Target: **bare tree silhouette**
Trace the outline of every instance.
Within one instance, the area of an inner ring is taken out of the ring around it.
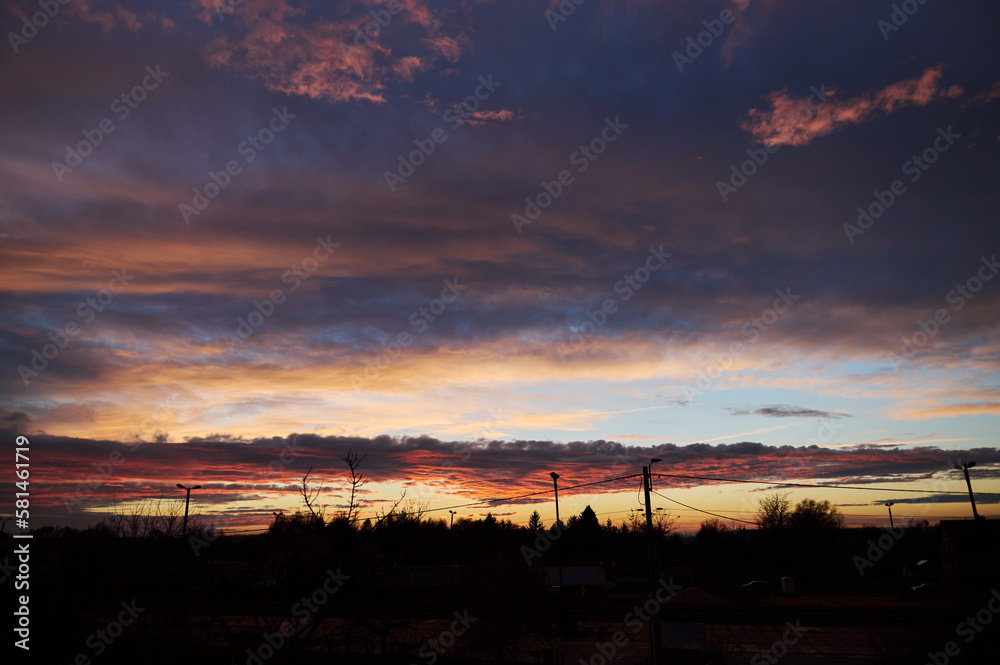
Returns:
[[[363,475],[358,470],[361,464],[367,456],[367,454],[359,456],[350,449],[347,454],[340,458],[348,465],[350,473],[349,477],[351,486],[349,503],[346,517],[348,521],[352,526],[356,524],[361,507],[359,502],[356,497],[358,492],[366,482]]]
[[[322,487],[314,489],[310,488],[308,484],[308,480],[314,467],[310,467],[306,474],[302,477],[301,484],[300,493],[309,511],[314,518],[323,521],[323,508],[320,506],[318,512],[314,507],[315,503],[318,498],[321,491]]]

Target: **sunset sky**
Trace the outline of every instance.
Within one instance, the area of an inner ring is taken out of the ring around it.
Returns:
[[[894,514],[923,519],[972,516],[959,462],[977,461],[971,475],[982,515],[1000,516],[1000,187],[1000,5],[984,1],[902,3],[914,13],[894,13],[892,2],[763,0],[710,2],[634,0],[390,1],[183,0],[178,3],[2,0],[4,42],[0,61],[0,428],[6,446],[22,433],[32,441],[32,523],[82,526],[100,519],[115,501],[183,497],[175,483],[203,486],[191,496],[203,517],[224,528],[264,527],[274,511],[301,508],[295,481],[313,466],[329,515],[343,508],[346,451],[366,453],[366,517],[401,495],[440,508],[551,489],[550,471],[567,487],[636,473],[655,455],[654,471],[720,478],[843,484],[869,489],[794,489],[792,498],[830,499],[856,524],[887,524],[884,501],[898,502]],[[701,509],[747,520],[767,486],[657,477],[656,492]],[[638,477],[559,494],[563,518],[590,506],[617,522],[637,507]],[[458,509],[459,516],[502,515],[522,524],[536,507],[548,523],[555,517],[551,495]],[[690,530],[707,516],[653,495]]]

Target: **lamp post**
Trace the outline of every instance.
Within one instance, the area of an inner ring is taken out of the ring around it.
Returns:
[[[551,472],[549,477],[553,478],[555,499],[556,523],[556,528],[561,530],[561,523],[559,515],[558,496],[558,485],[557,481],[560,476],[555,472]],[[559,566],[559,576],[560,598],[560,603],[562,603],[563,571],[561,549],[560,547]]]
[[[184,517],[182,537],[185,537],[187,528],[190,494],[192,490],[200,489],[201,485],[198,485],[188,488],[179,483],[175,486],[179,488],[186,490],[185,512]]]
[[[454,516],[457,512],[453,510],[449,510],[449,512],[451,516],[450,529],[453,528]]]
[[[966,480],[974,517],[976,520],[981,519],[977,511],[969,473],[969,469],[976,465],[975,461],[971,461],[960,465],[956,464],[953,468],[964,471],[965,479]]]
[[[889,516],[890,522],[890,527],[894,529],[894,525],[892,515],[891,508],[894,504],[894,502],[887,502],[884,504],[888,509]]]
[[[555,502],[556,520],[557,526],[560,522],[559,516],[558,495],[558,485],[557,481],[560,476],[555,472],[551,472],[549,476],[553,479],[555,496]]]

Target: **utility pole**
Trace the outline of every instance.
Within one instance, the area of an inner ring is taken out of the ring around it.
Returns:
[[[649,583],[652,593],[656,594],[659,575],[657,570],[652,520],[651,499],[650,500],[651,482],[650,468],[652,461],[649,466],[642,467],[645,502],[646,532],[647,538]],[[650,648],[654,665],[662,664],[662,637],[659,629],[660,621],[656,616],[650,618]]]
[[[971,504],[974,517],[977,520],[981,519],[978,513],[970,480],[969,469],[976,465],[975,461],[971,461],[960,465],[956,464],[954,468],[959,470],[963,470],[967,484]]]

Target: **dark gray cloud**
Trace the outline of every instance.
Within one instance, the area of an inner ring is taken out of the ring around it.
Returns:
[[[729,408],[728,410],[734,415],[757,415],[782,418],[791,417],[838,419],[852,416],[848,413],[827,411],[786,405],[768,405],[763,407],[753,408]]]
[[[209,437],[133,444],[35,434],[31,435],[32,446],[47,470],[45,500],[50,509],[59,504],[57,497],[78,495],[75,488],[89,480],[106,460],[118,459],[105,474],[97,477],[89,500],[107,500],[128,490],[152,496],[172,493],[175,482],[197,482],[203,485],[203,502],[225,504],[238,493],[257,495],[266,489],[295,494],[299,478],[312,467],[315,481],[343,487],[346,466],[340,459],[349,449],[367,455],[362,465],[366,478],[377,483],[427,484],[462,492],[477,500],[512,496],[546,489],[550,484],[549,471],[558,470],[566,487],[622,476],[634,477],[587,490],[596,492],[619,491],[634,486],[635,477],[652,456],[664,460],[655,469],[671,486],[684,487],[727,483],[731,479],[877,485],[949,476],[956,458],[977,459],[977,477],[1000,469],[1000,449],[946,450],[934,447],[829,449],[816,446],[773,446],[757,443],[634,446],[603,440],[563,443],[533,440],[505,441],[448,441],[430,437],[356,437],[307,434],[251,439],[220,434]],[[965,490],[959,473],[952,478],[956,492]]]
[[[887,502],[892,502],[896,504],[918,504],[941,503],[970,504],[969,497],[958,494],[929,494],[916,497],[893,498],[889,494],[884,501],[875,502],[864,504],[842,504],[845,505],[870,506],[883,505]],[[1000,494],[976,493],[976,504],[996,504],[1000,503]]]

